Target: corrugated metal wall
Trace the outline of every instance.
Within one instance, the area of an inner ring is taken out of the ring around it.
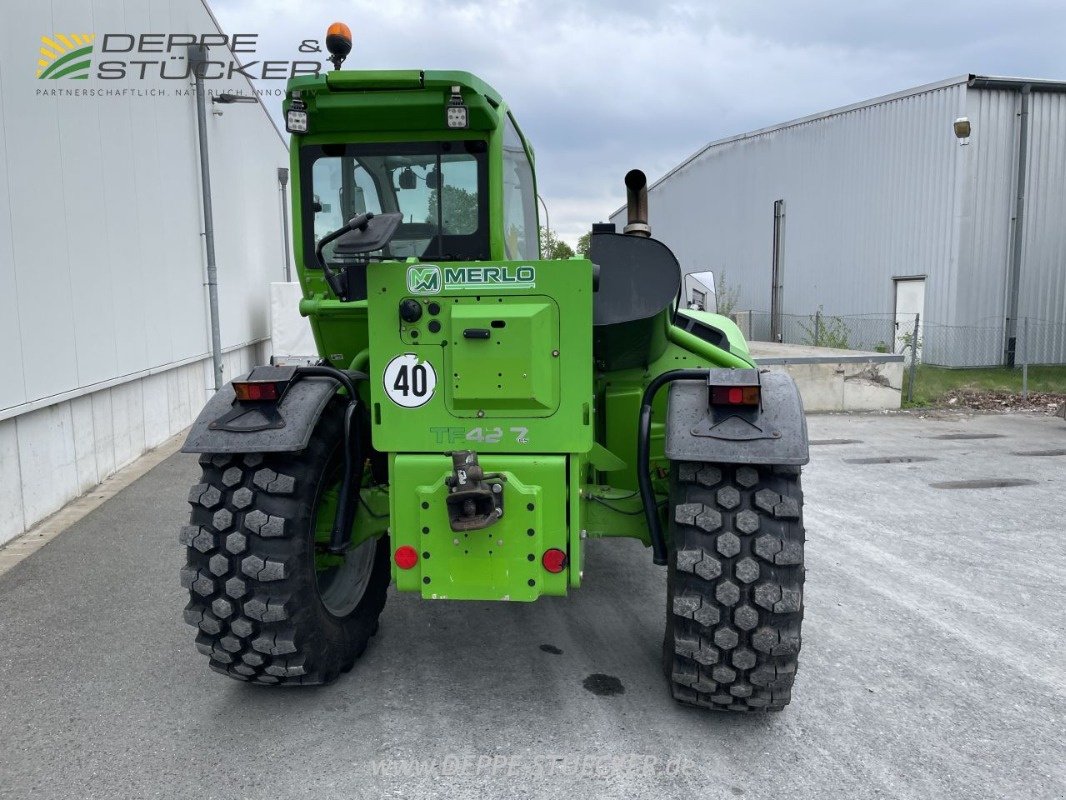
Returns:
[[[37,80],[35,76],[42,34],[88,32],[211,33],[217,27],[200,0],[156,0],[122,5],[104,0],[59,0],[24,6],[0,27],[0,334],[7,368],[0,384],[0,416],[10,416],[53,398],[57,401],[115,379],[161,368],[209,353],[195,107],[186,80],[137,79]],[[277,168],[288,165],[287,148],[262,108],[251,105],[207,105],[223,344],[225,348],[269,337],[268,283],[283,276],[283,246]],[[246,80],[216,81],[214,91],[251,91]],[[52,91],[82,91],[82,96],[49,96]],[[109,89],[126,95],[90,95]]]
[[[207,314],[195,100],[185,80],[36,79],[42,34],[97,33],[97,57],[104,32],[213,34],[218,28],[201,0],[157,0],[126,4],[105,0],[54,0],[12,8],[0,26],[0,341],[3,345],[3,374],[0,378],[0,545],[192,422],[213,387]],[[207,104],[225,377],[230,378],[269,357],[268,284],[283,277],[283,226],[276,168],[288,165],[288,149],[261,106]],[[213,90],[249,92],[248,82],[218,81]]]
[[[770,311],[774,200],[784,199],[783,314],[871,315],[869,326],[882,326],[891,345],[891,322],[884,316],[894,313],[894,277],[926,276],[923,359],[956,366],[1000,363],[1003,356],[1003,326],[1013,209],[1018,93],[1011,91],[968,89],[962,78],[714,143],[665,177],[649,192],[652,233],[673,248],[685,270],[711,269],[739,292],[738,309]],[[1066,95],[1034,92],[1031,115],[1030,185],[1020,314],[1062,323],[1066,314],[1066,225],[1066,200],[1062,189],[1066,170]],[[1057,338],[1045,332],[1039,360],[1061,360],[1066,328],[1058,328]],[[973,121],[973,134],[965,146],[955,138],[951,122],[964,113]],[[611,220],[624,225],[624,211]],[[877,332],[862,337],[874,342]]]
[[[711,146],[650,191],[650,214],[655,236],[671,245],[685,269],[713,269],[740,290],[740,307],[769,311],[774,200],[785,199],[783,312],[811,314],[820,306],[833,315],[894,311],[894,276],[930,275],[926,301],[939,317],[947,313],[938,281],[953,256],[955,177],[958,149],[950,124],[961,113],[965,88],[962,83],[785,126]]]
[[[944,325],[925,328],[925,360],[955,366],[991,365],[1004,363],[1007,299],[1015,212],[1020,99],[1017,89],[968,89],[965,111],[974,128],[968,144],[959,148],[965,167],[959,172],[959,266],[945,293],[949,313]],[[1022,263],[1020,273],[1016,362],[1026,358],[1033,363],[1060,363],[1066,359],[1066,205],[1066,94],[1035,91],[1030,96],[1025,211],[1022,228]],[[935,310],[927,304],[927,318],[936,322]],[[1027,319],[1028,346],[1024,340]]]
[[[1029,361],[1037,363],[1059,363],[1066,359],[1066,94],[1037,92],[1030,96],[1030,114],[1029,166],[1027,174],[1027,193],[1023,226],[1023,242],[1019,305],[1019,318],[1029,318]]]
[[[1017,93],[1009,90],[970,89],[967,94],[966,113],[972,124],[972,134],[967,145],[959,147],[966,166],[959,188],[960,223],[959,228],[959,270],[950,290],[955,312],[950,321],[954,328],[928,334],[925,340],[933,346],[929,355],[935,363],[947,363],[958,366],[999,364],[1003,362],[1007,287],[1011,246],[1017,152]],[[942,351],[949,351],[953,358],[941,358]]]

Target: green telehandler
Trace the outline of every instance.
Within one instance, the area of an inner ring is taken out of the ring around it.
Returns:
[[[292,206],[295,262],[320,360],[312,366],[259,366],[228,384],[204,407],[183,449],[200,455],[202,478],[190,491],[191,518],[180,534],[188,554],[181,581],[191,594],[184,618],[197,629],[196,643],[215,671],[256,684],[323,684],[350,670],[376,632],[389,585],[429,600],[534,600],[580,587],[588,539],[618,536],[639,538],[668,572],[663,666],[673,697],[682,703],[733,711],[776,711],[789,703],[800,645],[804,538],[800,468],[809,460],[806,427],[799,391],[788,375],[759,371],[737,326],[718,314],[679,308],[681,269],[670,249],[650,236],[645,175],[636,169],[627,173],[628,225],[595,224],[588,258],[540,260],[533,152],[500,94],[466,72],[343,70],[351,34],[338,23],[326,38],[336,70],[290,80],[283,108],[291,138]]]

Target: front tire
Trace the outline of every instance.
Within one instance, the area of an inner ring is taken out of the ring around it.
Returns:
[[[326,567],[314,541],[332,521],[330,493],[335,491],[342,455],[343,406],[336,402],[326,409],[305,450],[295,453],[206,454],[201,457],[202,479],[190,492],[190,525],[183,527],[180,538],[187,549],[187,566],[181,570],[181,583],[191,593],[184,620],[198,629],[196,644],[214,670],[240,680],[263,684],[324,684],[350,669],[376,631],[390,579],[390,553],[387,535],[366,541]]]
[[[747,466],[678,462],[671,469],[667,624],[664,642],[664,669],[675,699],[685,704],[732,711],[779,711],[790,702],[801,639],[804,535],[799,467]]]

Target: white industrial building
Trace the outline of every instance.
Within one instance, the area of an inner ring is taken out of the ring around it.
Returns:
[[[789,341],[809,334],[809,316],[800,317],[801,331],[791,327],[794,316],[823,313],[819,323],[838,324],[851,335],[851,346],[898,349],[915,313],[920,313],[923,361],[951,366],[1006,364],[1023,354],[1030,363],[1060,363],[1066,361],[1066,83],[1027,79],[988,78],[969,74],[710,143],[662,177],[649,190],[652,233],[675,250],[685,271],[713,270],[736,293],[738,309],[754,312],[746,317],[756,338]],[[625,209],[611,216],[617,225],[625,224]]]
[[[196,100],[189,81],[165,81],[157,77],[102,80],[92,73],[81,79],[36,77],[58,52],[42,53],[42,35],[74,47],[106,32],[218,33],[219,26],[201,0],[153,0],[125,4],[104,0],[58,0],[18,5],[0,25],[0,338],[4,354],[0,388],[0,544],[18,535],[129,462],[189,425],[214,388],[206,274]],[[226,105],[205,103],[225,380],[269,356],[269,283],[285,278],[285,207],[278,169],[288,167],[287,145],[260,102]],[[213,91],[254,94],[246,78],[214,82]]]

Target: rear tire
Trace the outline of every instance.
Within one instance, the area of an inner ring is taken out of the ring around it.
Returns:
[[[376,631],[390,579],[390,552],[387,536],[368,540],[349,552],[343,565],[330,572],[316,571],[313,522],[324,493],[339,471],[344,407],[336,403],[327,408],[305,449],[296,453],[204,454],[200,459],[202,479],[190,492],[191,522],[181,530],[180,541],[187,549],[187,566],[181,570],[181,584],[190,590],[190,601],[184,612],[185,621],[198,628],[196,647],[210,659],[210,668],[236,679],[263,684],[324,684],[350,669]]]
[[[681,462],[672,464],[671,471],[667,622],[664,643],[664,668],[674,699],[686,704],[731,711],[779,711],[789,703],[801,641],[804,531],[799,467],[746,466]]]

